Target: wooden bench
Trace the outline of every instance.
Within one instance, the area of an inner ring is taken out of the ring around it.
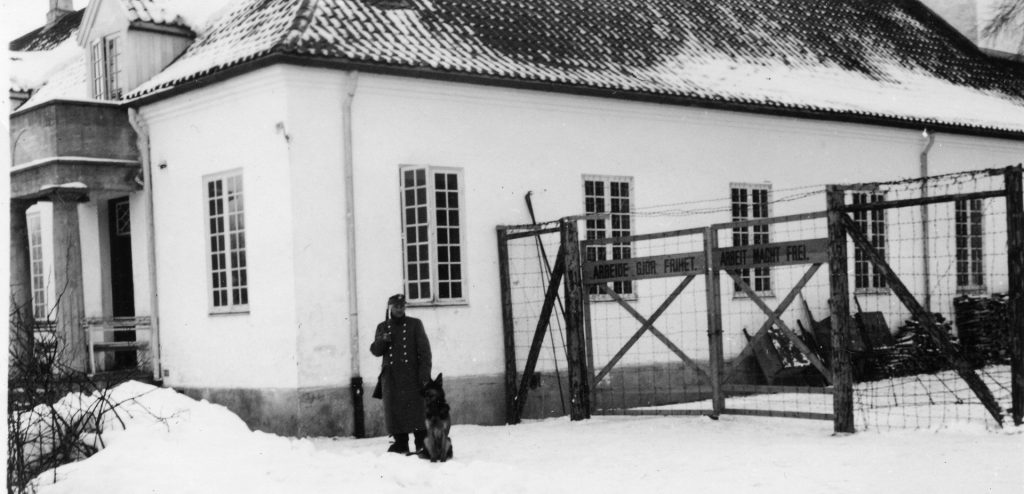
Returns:
[[[152,331],[149,316],[138,317],[103,319],[87,319],[86,324],[86,330],[88,337],[89,358],[90,374],[97,374],[97,355],[114,352],[137,351],[137,360],[140,364],[145,361],[145,357],[148,353]],[[119,332],[134,332],[134,341],[113,341],[114,335]]]

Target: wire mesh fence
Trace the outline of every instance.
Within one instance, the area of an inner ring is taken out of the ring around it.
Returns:
[[[744,414],[836,420],[849,415],[859,431],[905,428],[932,429],[966,423],[990,427],[1005,416],[1024,385],[1013,380],[1012,364],[1021,365],[1021,356],[1013,352],[1014,331],[1020,332],[1008,294],[1021,293],[1010,267],[1015,261],[1007,251],[1023,241],[1008,225],[1006,190],[1011,170],[985,170],[903,181],[836,186],[843,202],[832,211],[820,211],[827,191],[802,189],[775,201],[767,194],[731,198],[732,222],[659,233],[586,238],[580,246],[590,404],[592,413],[661,414]],[[514,359],[507,361],[514,406],[530,392],[527,417],[564,415],[568,407],[566,336],[559,286],[561,269],[559,228],[540,226],[498,228],[505,264],[506,345]],[[835,220],[844,225],[847,286],[837,292],[843,270],[836,256]],[[721,208],[704,204],[691,214],[674,208],[670,217],[694,218]],[[837,312],[835,293],[847,293],[850,313]],[[836,328],[849,328],[848,340]],[[795,211],[796,204],[815,206]],[[627,217],[655,214],[648,210]]]
[[[718,249],[716,268],[721,270],[721,325],[726,372],[723,378],[727,413],[736,413],[828,419],[832,417],[830,356],[831,349],[828,301],[830,290],[827,266],[827,224],[824,214],[805,214],[794,216],[721,224],[714,227]]]
[[[514,356],[514,367],[512,371],[516,389],[527,388],[529,396],[519,414],[531,417],[542,417],[564,415],[568,409],[566,344],[564,326],[564,309],[562,305],[561,284],[556,280],[557,297],[553,300],[547,317],[541,318],[559,252],[560,242],[558,230],[547,225],[513,227],[500,231],[507,250],[508,292],[511,313],[512,331],[510,341],[506,341],[507,353]],[[531,349],[541,325],[540,346],[535,352],[533,371],[524,384],[521,379],[527,367]]]
[[[864,207],[849,214],[870,245],[877,251],[916,301],[934,318],[936,330],[951,343],[950,352],[943,348],[893,288],[892,282],[863,246],[850,241],[848,247],[852,260],[849,291],[855,322],[850,344],[854,376],[854,414],[857,431],[902,428],[932,429],[965,422],[994,427],[996,419],[958,370],[957,361],[965,362],[968,370],[978,375],[1003,412],[1010,407],[1010,334],[1005,310],[1008,285],[1006,201],[1002,195],[1005,181],[1002,170],[951,174],[929,179],[858,185],[847,188],[846,203]],[[872,204],[885,204],[906,206],[872,209]],[[939,201],[923,205],[924,200]]]
[[[590,357],[594,371],[593,398],[594,413],[641,413],[654,407],[703,401],[710,398],[712,390],[708,369],[709,349],[707,330],[707,295],[703,273],[704,259],[704,231],[700,229],[609,239],[594,239],[584,242],[583,254],[588,262],[631,259],[629,263],[596,264],[584,273],[589,298]],[[697,412],[710,412],[708,405],[696,408]],[[684,407],[675,409],[677,413],[695,409]]]

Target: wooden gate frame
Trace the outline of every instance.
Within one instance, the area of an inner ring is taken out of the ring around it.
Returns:
[[[1009,292],[1008,314],[1011,328],[1012,417],[1015,424],[1020,426],[1024,412],[1024,201],[1022,183],[1022,167],[1018,166],[1004,169],[1004,190],[957,194],[849,205],[845,201],[845,193],[850,187],[839,185],[829,185],[827,191],[831,293],[830,299],[833,353],[835,433],[854,433],[852,375],[848,351],[850,333],[847,240],[848,235],[885,278],[893,292],[917,320],[961,378],[966,382],[998,424],[1003,426],[1003,412],[989,389],[966,361],[957,354],[945,332],[938,329],[935,319],[915,298],[849,215],[850,212],[899,208],[971,199],[1006,198]]]
[[[583,305],[578,236],[576,222],[579,217],[568,217],[557,221],[558,227],[551,227],[552,222],[537,225],[497,226],[497,232],[505,359],[506,423],[515,424],[520,422],[529,391],[529,383],[533,375],[562,280],[567,301],[564,310],[570,395],[570,420],[582,420],[590,417],[589,385],[586,369],[586,347],[583,332]],[[560,245],[545,293],[545,297],[534,333],[521,380],[517,386],[517,377],[513,304],[511,293],[511,277],[509,271],[508,240],[533,237],[551,233],[560,233]],[[524,230],[516,233],[508,233],[512,229]]]
[[[628,241],[629,242],[702,234],[705,247],[704,251],[654,256],[652,258],[660,259],[666,257],[689,256],[699,259],[704,266],[699,267],[700,271],[686,270],[677,274],[661,274],[642,278],[634,277],[616,277],[594,281],[583,279],[582,287],[585,294],[588,286],[596,286],[642,325],[598,373],[593,361],[590,309],[591,299],[585,295],[583,301],[586,324],[586,339],[588,347],[587,375],[591,378],[590,389],[596,391],[596,385],[606,376],[637,341],[648,331],[669,348],[687,367],[692,369],[707,379],[711,385],[713,404],[722,403],[720,359],[715,359],[715,348],[721,349],[721,332],[715,334],[709,331],[710,346],[709,368],[705,369],[698,364],[658,329],[653,325],[656,321],[697,276],[703,275],[707,277],[709,257],[707,251],[709,228],[694,228],[664,232],[588,240],[583,242],[582,250],[591,245]],[[680,277],[684,278],[649,317],[645,317],[641,314],[607,284],[608,282],[668,277]],[[597,261],[596,264],[634,263],[648,258],[628,258],[630,259]],[[706,414],[707,410],[694,410],[692,411],[674,411],[675,415],[693,414],[698,415]],[[714,404],[711,416],[717,416],[723,408]],[[597,399],[591,396],[591,402]]]
[[[809,347],[781,318],[800,292],[828,259],[826,254],[818,251],[813,259],[803,261],[797,260],[767,264],[764,267],[810,265],[807,270],[773,310],[739,275],[739,271],[750,266],[732,269],[721,266],[717,259],[710,263],[711,277],[718,278],[724,271],[767,318],[751,338],[751,342],[734,358],[721,381],[722,390],[747,393],[752,392],[784,392],[818,394],[833,394],[834,374]],[[729,385],[729,381],[734,378],[743,360],[754,352],[753,341],[764,336],[772,326],[778,327],[786,337],[822,375],[830,386],[822,387],[762,385]],[[746,226],[765,225],[820,219],[827,217],[827,211],[815,212],[715,224],[710,227],[708,251],[709,257],[721,251],[718,244],[718,232]],[[809,412],[751,410],[725,408],[724,397],[721,403],[716,403],[716,410],[720,413],[828,420],[834,420],[834,414]],[[715,280],[714,292],[709,291],[709,297],[713,295],[716,300],[716,308],[709,316],[709,324],[713,331],[721,335],[722,329],[720,300],[721,294],[720,282]],[[820,244],[828,238],[817,238],[773,243],[767,245],[785,246],[791,244]],[[756,245],[732,246],[727,249],[756,249]],[[724,357],[719,347],[718,359],[724,362]]]

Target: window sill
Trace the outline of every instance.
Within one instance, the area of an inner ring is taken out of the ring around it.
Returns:
[[[892,291],[888,288],[857,288],[853,291],[855,295],[890,295]]]
[[[590,295],[589,302],[616,302],[615,299],[608,295],[601,294],[599,295]],[[619,296],[622,300],[629,301],[637,301],[639,298],[637,294],[633,293],[634,294],[620,295]]]
[[[762,299],[772,299],[776,297],[773,291],[768,291],[766,292],[754,292],[758,297]],[[745,292],[734,292],[733,296],[733,300],[746,299],[752,298]]]
[[[407,302],[407,307],[412,308],[435,308],[450,307],[467,306],[469,305],[468,300],[460,299],[461,300],[445,301],[421,301],[417,302],[411,301]]]
[[[957,295],[986,295],[988,292],[985,286],[965,286],[963,287],[957,287],[956,292]]]
[[[209,311],[208,316],[220,316],[243,315],[248,315],[250,312],[248,305],[243,307],[238,307],[226,309],[213,309]]]

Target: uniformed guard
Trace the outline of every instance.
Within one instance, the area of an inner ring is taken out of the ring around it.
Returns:
[[[393,437],[394,441],[389,448],[388,452],[409,453],[408,437],[410,432],[414,433],[416,453],[424,449],[425,429],[425,414],[421,391],[430,378],[432,363],[430,345],[421,321],[405,315],[406,302],[404,294],[397,294],[389,297],[387,319],[377,326],[374,340],[369,349],[374,356],[382,357],[382,366],[379,381],[383,402],[384,420],[387,433]]]

